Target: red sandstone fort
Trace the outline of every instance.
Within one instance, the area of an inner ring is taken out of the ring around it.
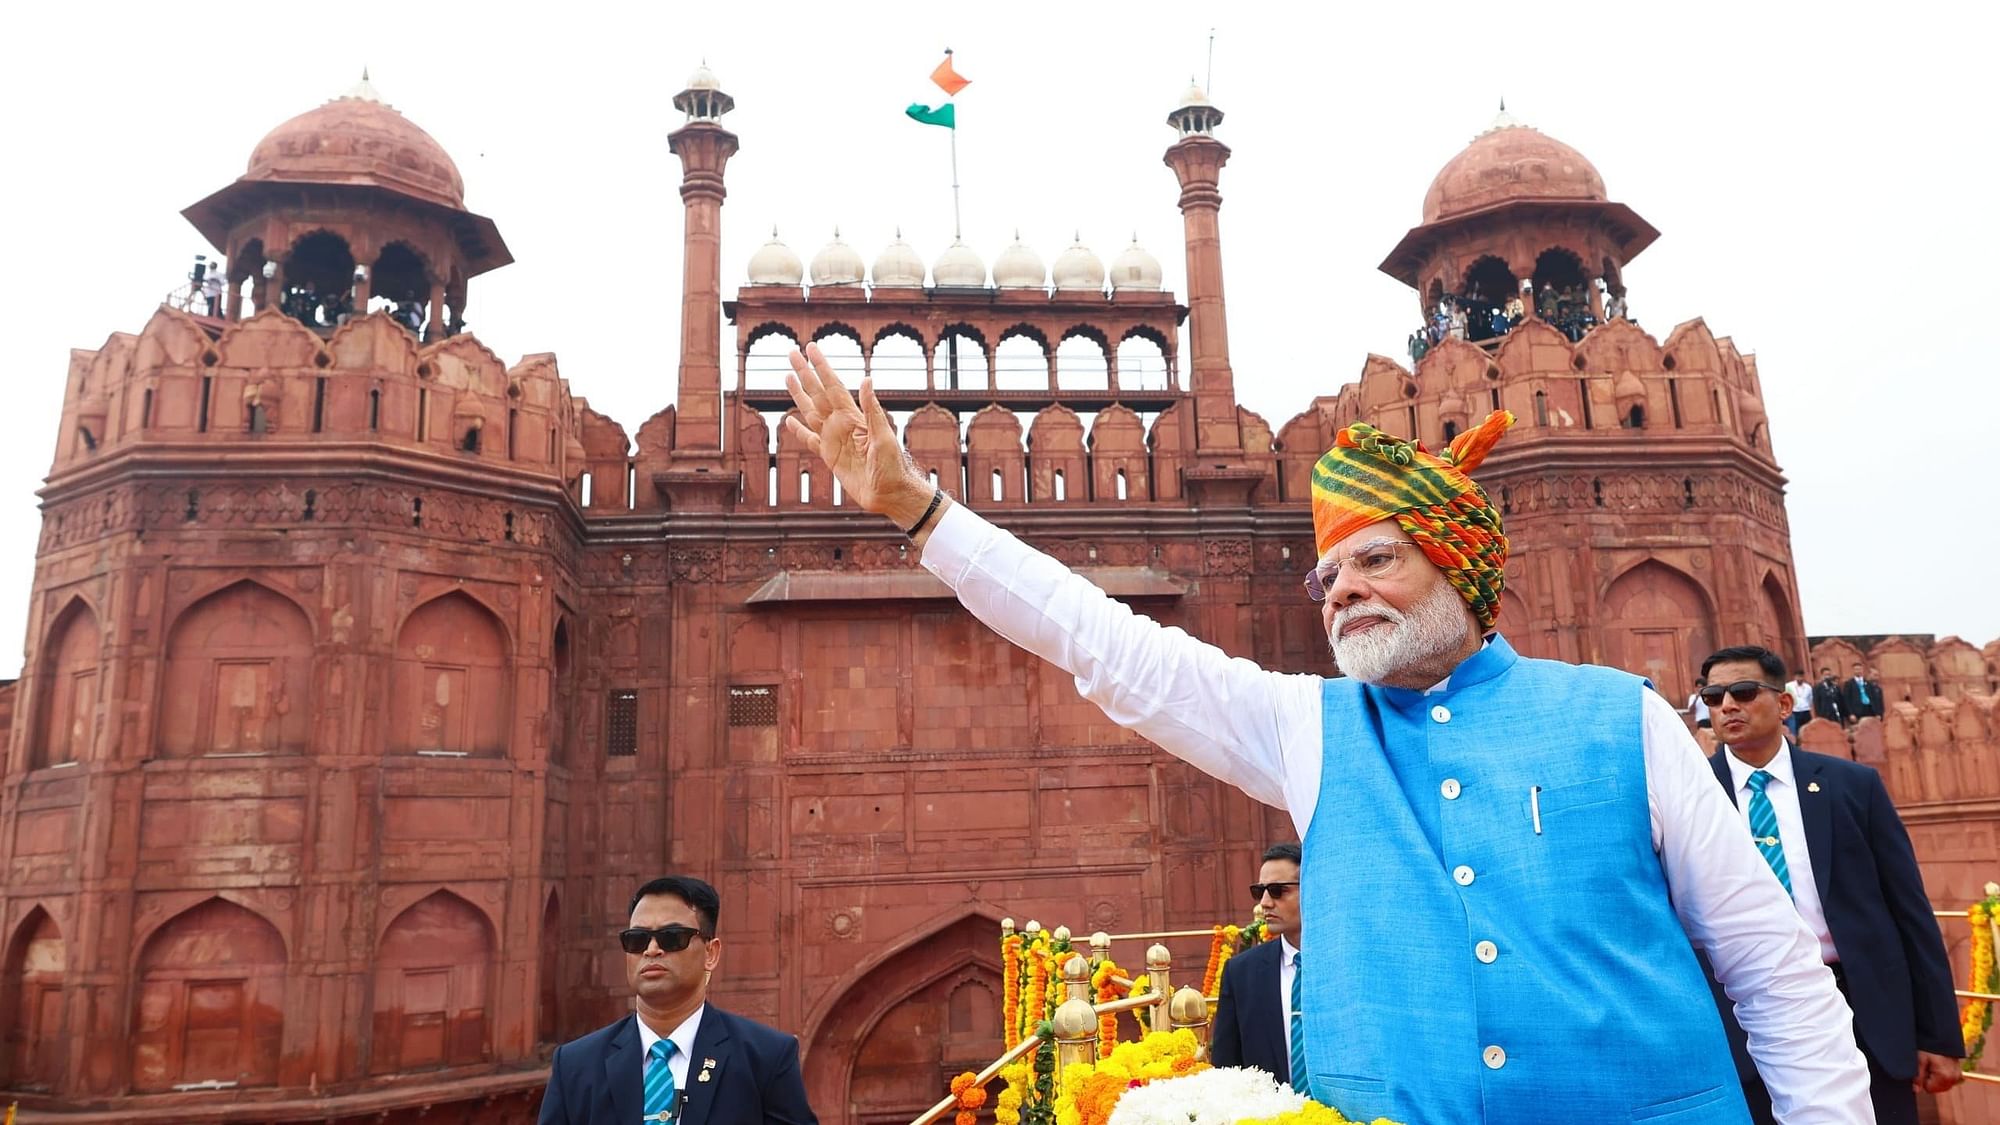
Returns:
[[[1755,361],[1697,318],[1658,335],[1623,318],[1625,266],[1658,236],[1574,149],[1504,116],[1444,166],[1382,265],[1428,313],[1445,294],[1529,298],[1523,319],[1486,339],[1445,338],[1413,365],[1370,355],[1359,379],[1275,424],[1238,405],[1230,362],[1220,234],[1221,113],[1195,89],[1170,113],[1189,291],[1165,292],[1159,262],[1135,244],[1106,265],[1080,244],[1047,267],[1019,243],[992,260],[956,243],[927,266],[900,238],[868,267],[838,239],[806,266],[776,238],[753,254],[747,286],[723,300],[720,232],[733,100],[704,68],[676,98],[686,246],[677,397],[631,434],[591,408],[549,353],[506,362],[461,328],[473,279],[512,260],[496,222],[468,211],[452,158],[367,86],[285,122],[254,146],[245,174],[183,212],[228,264],[220,297],[169,301],[139,330],[72,353],[43,509],[22,678],[0,695],[7,736],[0,806],[0,1096],[42,1121],[527,1121],[551,1046],[625,1010],[623,965],[612,938],[636,883],[670,869],[706,875],[725,897],[719,1002],[800,1035],[810,1094],[828,1125],[900,1124],[934,1101],[948,1076],[999,1054],[998,919],[1039,917],[1093,930],[1187,929],[1241,918],[1254,856],[1288,821],[1111,725],[1057,673],[962,613],[890,526],[843,505],[826,470],[773,424],[788,407],[772,359],[797,342],[844,337],[942,486],[1151,615],[1276,669],[1325,670],[1325,638],[1298,585],[1312,560],[1307,473],[1338,427],[1358,419],[1438,445],[1496,407],[1521,419],[1481,474],[1514,539],[1501,625],[1523,653],[1638,670],[1678,701],[1711,647],[1754,641],[1807,660],[1784,502]],[[1935,905],[1958,910],[2000,871],[2000,761],[1992,713],[2000,645],[1877,645],[1892,712],[1851,732],[1809,726],[1807,744],[1882,768],[1918,843]],[[1534,309],[1544,288],[1588,302],[1588,331],[1565,333]],[[1968,1087],[1941,1102],[1947,1120],[1994,1120],[2000,1099]],[[1862,653],[1834,642],[1810,657],[1844,669]],[[1964,923],[1945,932],[1964,974]]]

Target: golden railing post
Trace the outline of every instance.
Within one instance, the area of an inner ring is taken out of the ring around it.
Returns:
[[[1072,954],[1062,967],[1063,976],[1068,987],[1069,997],[1058,1008],[1051,1023],[1056,1042],[1056,1078],[1059,1091],[1062,1074],[1069,1066],[1080,1063],[1088,1064],[1096,1061],[1098,1018],[1093,1006],[1088,999],[1090,967],[1082,955]]]
[[[1172,995],[1170,1004],[1171,1026],[1172,1030],[1191,1029],[1198,1044],[1196,1057],[1203,1060],[1207,1059],[1210,1034],[1210,1019],[1207,999],[1195,988],[1184,986]]]
[[[1013,918],[1009,917],[1003,919],[1001,924],[1003,938],[1014,936],[1015,932],[1015,924]]]
[[[1150,1015],[1151,1029],[1164,1031],[1170,1029],[1171,986],[1170,981],[1172,958],[1170,951],[1162,944],[1155,944],[1148,949],[1146,956],[1149,989],[1159,997]]]
[[[1111,941],[1109,934],[1101,930],[1090,935],[1089,944],[1093,963],[1100,962],[1109,958]]]

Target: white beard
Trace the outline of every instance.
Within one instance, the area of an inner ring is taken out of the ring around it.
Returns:
[[[1459,649],[1466,641],[1467,629],[1462,599],[1449,584],[1442,584],[1405,614],[1383,604],[1362,604],[1338,610],[1328,639],[1335,662],[1345,675],[1367,683],[1378,683],[1410,667],[1441,658]],[[1391,623],[1387,628],[1378,627],[1344,638],[1341,630],[1353,621],[1376,616]]]

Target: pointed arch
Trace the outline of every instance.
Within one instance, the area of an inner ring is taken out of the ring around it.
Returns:
[[[552,674],[550,678],[550,697],[547,704],[547,713],[549,717],[548,752],[551,760],[558,763],[567,762],[570,745],[571,719],[569,707],[575,686],[575,660],[569,616],[559,613],[551,642]]]
[[[996,938],[1000,919],[978,904],[964,904],[929,928],[879,951],[842,976],[816,1003],[806,1022],[805,1077],[809,1101],[818,1106],[846,1106],[853,1101],[857,1078],[870,1090],[869,1104],[900,1107],[912,1094],[934,1086],[953,1044],[970,1058],[974,1045],[982,1046],[975,1032],[962,1036],[936,1034],[949,1026],[950,993],[968,983],[988,982],[997,991],[1001,977]],[[907,1058],[908,1037],[889,1035],[904,1042],[904,1058],[895,1059],[885,1050],[869,1051],[870,1043],[881,1044],[876,1034],[900,1010],[932,1030],[920,1042],[938,1054],[915,1059]],[[998,1055],[999,1027],[992,1028],[992,1050],[984,1055],[985,1062]]]
[[[372,1010],[373,1032],[370,1072],[378,1075],[477,1063],[490,1058],[489,1000],[495,942],[492,928],[485,914],[454,892],[441,888],[403,910],[389,925],[378,942]]]
[[[555,1044],[561,1041],[563,1023],[561,1017],[561,917],[559,893],[551,888],[546,899],[541,921],[539,940],[536,1040],[537,1044]]]
[[[1783,657],[1789,667],[1798,664],[1803,654],[1799,631],[1792,610],[1790,597],[1775,571],[1767,570],[1759,589],[1759,627],[1762,635],[1760,644]]]
[[[158,753],[164,757],[192,757],[213,754],[304,753],[309,741],[314,630],[306,613],[295,601],[247,577],[229,584],[195,601],[174,620],[168,632],[155,731]]]
[[[399,627],[392,672],[389,744],[390,752],[499,757],[507,754],[513,717],[509,647],[505,626],[489,608],[462,590],[453,590],[418,606]]]
[[[156,1092],[202,1081],[232,1082],[241,1088],[276,1084],[283,1028],[286,953],[281,935],[264,917],[220,897],[210,897],[186,909],[154,931],[140,951],[136,974],[136,996],[131,1019],[131,1083],[136,1092]]]
[[[47,910],[38,905],[29,911],[6,948],[4,975],[0,975],[0,1013],[4,1013],[4,1043],[0,1043],[0,1087],[19,1090],[50,1090],[60,1086],[63,1064],[62,1048],[66,1041],[62,996],[67,964],[66,942],[60,928]]]
[[[97,725],[98,700],[101,687],[101,629],[95,612],[84,598],[74,595],[56,615],[41,651],[33,740],[28,749],[28,768],[36,769],[89,758]]]
[[[1716,648],[1713,603],[1705,590],[1686,572],[1653,558],[1645,558],[1630,566],[1608,584],[1601,599],[1604,647],[1603,662],[1648,678],[1664,697],[1679,706],[1692,692],[1699,663]]]

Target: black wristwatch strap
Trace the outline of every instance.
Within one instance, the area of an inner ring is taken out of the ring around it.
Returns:
[[[944,498],[944,494],[941,489],[935,489],[929,505],[918,521],[904,532],[906,536],[913,538],[927,525],[939,509]]]

